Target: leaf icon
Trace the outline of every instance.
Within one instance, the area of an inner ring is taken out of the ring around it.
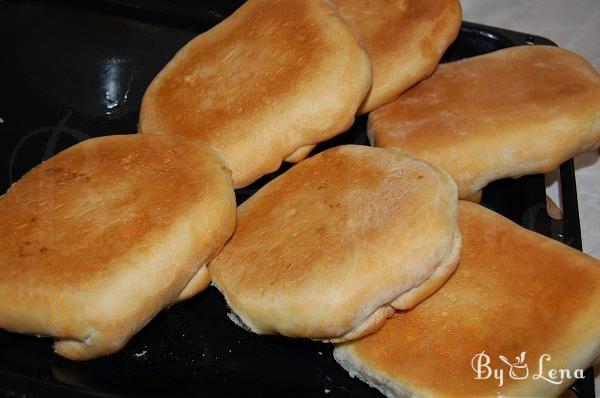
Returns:
[[[512,368],[512,365],[505,356],[501,355],[499,355],[499,358],[506,364]]]

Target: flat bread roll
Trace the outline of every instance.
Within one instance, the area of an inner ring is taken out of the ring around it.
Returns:
[[[359,110],[360,114],[368,113],[392,101],[409,88],[433,73],[445,51],[457,36],[461,26],[462,12],[459,0],[333,0],[342,17],[359,32],[372,63],[373,73],[373,81],[371,89]]]
[[[377,330],[396,308],[411,308],[438,288],[452,273],[459,258],[460,240],[456,217],[457,195],[455,185],[447,174],[424,162],[394,151],[363,146],[346,145],[330,149],[301,162],[262,188],[238,208],[238,223],[233,237],[209,267],[213,282],[224,295],[240,324],[258,334],[279,334],[333,342],[353,339]]]
[[[316,144],[346,130],[353,124],[355,113],[370,87],[372,77],[369,58],[348,26],[329,2],[322,0],[249,0],[232,15],[209,31],[195,38],[180,50],[148,87],[142,102],[139,128],[142,133],[183,135],[203,139],[221,152],[232,169],[235,188],[248,185],[263,175],[278,169],[282,161],[299,148]],[[289,158],[298,161],[308,154],[309,150],[302,150]]]
[[[333,0],[339,13],[361,36],[361,41],[369,54],[372,66],[373,83],[357,114],[365,114],[392,101],[409,88],[432,74],[444,53],[457,36],[460,29],[462,18],[462,11],[459,0]],[[314,144],[300,148],[286,158],[285,161],[295,163],[302,160],[315,148]]]
[[[401,96],[394,102],[370,114],[368,128],[371,144],[381,147],[393,147],[425,160],[448,171],[458,184],[460,198],[471,198],[490,182],[498,179],[551,171],[563,162],[581,152],[600,147],[600,76],[586,60],[568,50],[547,46],[523,46],[510,48],[452,63],[441,65],[431,78],[422,82]]]
[[[470,202],[460,202],[459,219],[463,240],[462,258],[456,271],[444,286],[412,310],[397,313],[376,333],[351,343],[339,345],[334,351],[334,358],[347,370],[389,397],[408,396],[455,397],[514,396],[541,397],[556,396],[573,382],[576,369],[585,369],[600,355],[600,261],[555,241],[525,229],[484,207]],[[540,360],[544,377],[549,377],[552,369],[568,369],[572,378],[553,377],[555,384],[534,376],[540,373]],[[489,374],[483,353],[489,357],[489,369],[503,370],[503,381]]]
[[[116,352],[160,311],[181,298],[188,297],[204,289],[210,280],[206,265],[218,252],[234,230],[236,213],[235,197],[229,171],[216,151],[201,142],[184,138],[149,135],[117,135],[87,140],[64,151],[31,170],[0,198],[0,297],[0,328],[14,332],[49,336],[55,339],[55,350],[59,355],[76,360],[91,359]]]

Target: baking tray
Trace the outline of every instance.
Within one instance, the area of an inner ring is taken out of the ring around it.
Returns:
[[[0,0],[0,143],[0,193],[4,191],[32,167],[60,151],[84,139],[109,134],[135,132],[141,98],[148,83],[183,44],[220,21],[236,9],[242,1],[162,1],[158,0],[54,1]],[[332,346],[310,341],[251,334],[234,325],[226,316],[228,310],[220,294],[212,287],[194,298],[162,312],[120,352],[108,357],[86,362],[71,362],[53,354],[50,339],[12,334],[0,330],[0,397],[71,396],[282,396],[343,396],[380,397],[379,393],[350,376],[332,359]],[[484,190],[483,204],[525,226],[581,249],[574,169],[572,159],[561,166],[560,177],[564,220],[554,220],[547,216],[544,175],[533,175],[514,180],[496,181]],[[545,38],[464,22],[457,40],[445,54],[444,61],[451,61],[515,45],[553,43]],[[349,131],[317,147],[315,152],[343,143],[366,144],[366,117],[360,117]],[[280,170],[237,192],[238,202],[243,201],[264,183],[290,167],[286,164]],[[594,397],[593,372],[590,368],[586,380],[578,382],[574,389],[580,397]]]

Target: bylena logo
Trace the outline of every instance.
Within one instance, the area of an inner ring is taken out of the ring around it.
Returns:
[[[538,358],[537,365],[537,369],[530,370],[526,360],[526,351],[521,352],[520,355],[516,356],[513,363],[503,355],[498,356],[501,362],[507,366],[500,368],[494,368],[491,364],[491,358],[484,350],[480,353],[474,355],[471,361],[472,368],[475,373],[475,380],[481,380],[492,379],[496,380],[499,387],[503,386],[506,377],[515,380],[523,380],[531,377],[534,380],[542,380],[557,385],[562,384],[565,380],[574,379],[584,379],[584,369],[576,369],[572,371],[568,369],[547,369],[547,362],[551,361],[551,356],[548,354],[543,354]],[[508,373],[504,372],[508,369]]]

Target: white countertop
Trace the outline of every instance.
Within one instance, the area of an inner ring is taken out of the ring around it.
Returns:
[[[555,42],[560,46],[578,53],[590,61],[600,71],[600,0],[461,0],[465,20],[543,36]],[[599,150],[576,156],[575,163],[583,246],[584,252],[600,259],[600,171]],[[551,182],[546,190],[554,202],[559,203],[557,182]],[[600,397],[600,365],[596,369],[596,397]],[[556,178],[547,178],[547,181],[556,181]]]
[[[555,42],[560,46],[578,53],[590,61],[600,71],[600,0],[461,0],[465,20],[532,34],[545,37]],[[580,155],[576,159],[576,172],[582,233],[583,251],[600,259],[600,170],[599,151]],[[547,189],[549,195],[557,204],[559,196],[557,182],[552,182]],[[551,182],[557,178],[550,178]]]

